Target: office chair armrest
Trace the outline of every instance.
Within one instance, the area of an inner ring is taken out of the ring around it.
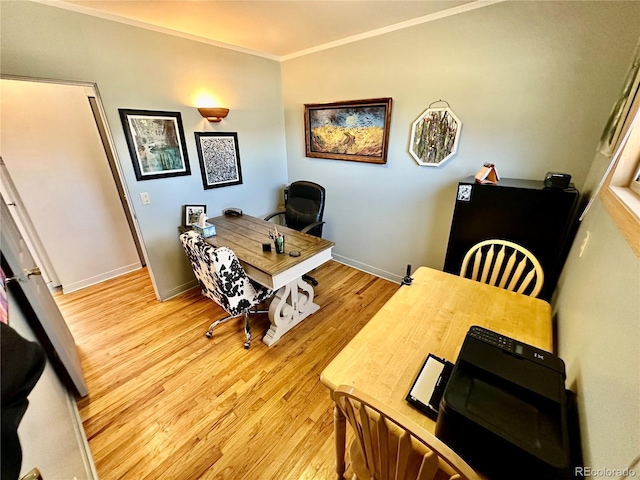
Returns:
[[[314,228],[325,223],[327,223],[323,221],[318,221],[320,222],[315,222],[305,227],[300,231],[303,233],[307,233]]]
[[[266,221],[267,221],[276,216],[281,215],[283,215],[287,212],[283,211],[277,211],[279,212],[272,213],[268,215],[263,219]]]

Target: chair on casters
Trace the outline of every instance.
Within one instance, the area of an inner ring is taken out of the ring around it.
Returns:
[[[472,247],[465,255],[460,272],[460,276],[468,278],[519,293],[535,297],[540,293],[544,282],[544,275],[543,270],[539,262],[533,254],[525,248],[512,242],[498,239],[492,239],[480,242]]]
[[[230,316],[215,321],[210,325],[206,335],[210,339],[213,335],[213,331],[216,326],[229,320],[244,315],[246,340],[244,344],[245,349],[250,349],[251,339],[251,332],[249,320],[249,315],[257,313],[268,313],[268,310],[257,310],[255,307],[272,295],[273,291],[249,279],[233,251],[225,247],[216,248],[207,243],[199,234],[194,231],[190,231],[180,235],[181,243],[190,261],[195,275],[201,287],[203,295],[219,304]]]
[[[349,449],[352,469],[358,480],[481,480],[481,477],[452,450],[437,438],[413,421],[373,398],[352,387],[341,385],[335,391],[333,397],[337,406],[344,415],[355,433],[355,437]]]
[[[322,226],[326,222],[322,221],[325,204],[325,188],[318,184],[308,181],[298,181],[290,183],[288,198],[284,210],[273,213],[263,219],[267,221],[275,217],[279,216],[284,219],[283,225],[296,230],[318,237],[322,237]],[[318,283],[313,277],[307,275],[303,275],[303,279],[313,285],[317,287]]]

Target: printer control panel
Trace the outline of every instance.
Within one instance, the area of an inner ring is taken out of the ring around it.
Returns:
[[[552,354],[543,350],[537,348],[479,326],[471,326],[468,332],[467,336],[478,340],[503,350],[510,353],[527,359],[558,371],[564,373],[565,369],[564,364],[559,358]]]
[[[515,346],[517,343],[509,337],[504,336],[497,333],[478,326],[472,326],[468,333],[469,336],[511,352],[515,352]]]

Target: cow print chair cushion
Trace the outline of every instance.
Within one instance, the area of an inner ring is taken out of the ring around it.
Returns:
[[[249,279],[233,251],[226,247],[216,248],[206,242],[197,232],[189,231],[180,236],[181,243],[190,261],[195,275],[201,287],[203,295],[216,302],[232,316],[239,315],[270,297],[273,291]]]

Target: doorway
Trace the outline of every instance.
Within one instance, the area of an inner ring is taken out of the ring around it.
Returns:
[[[0,81],[2,112],[2,190],[13,217],[27,236],[39,266],[50,281],[50,288],[59,286],[67,293],[140,268],[146,264],[145,253],[138,226],[120,170],[96,86],[91,84],[63,82],[24,78],[2,77]]]

